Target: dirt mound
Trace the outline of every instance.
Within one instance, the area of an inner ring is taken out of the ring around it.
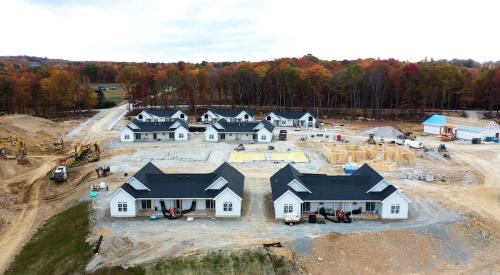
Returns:
[[[9,115],[0,117],[0,138],[5,138],[9,137],[13,138],[20,137],[25,141],[28,151],[45,151],[49,150],[54,142],[58,141],[60,137],[66,134],[67,128],[65,123],[57,122],[42,118],[26,115]],[[15,146],[12,145],[6,150],[14,152]]]
[[[396,138],[400,135],[402,135],[402,132],[390,126],[383,126],[379,127],[373,128],[362,133],[363,136],[368,136],[372,134],[376,137],[385,138]]]

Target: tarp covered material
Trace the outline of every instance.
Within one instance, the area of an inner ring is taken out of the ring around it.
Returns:
[[[376,137],[385,138],[396,138],[401,135],[403,134],[403,133],[392,127],[388,126],[384,126],[380,127],[376,127],[362,133],[363,136],[368,136],[372,134]]]

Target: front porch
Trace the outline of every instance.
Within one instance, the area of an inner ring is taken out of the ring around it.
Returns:
[[[382,206],[381,202],[359,202],[351,201],[347,202],[345,201],[339,202],[335,201],[325,202],[307,202],[307,201],[301,204],[301,214],[302,218],[307,219],[311,215],[315,215],[322,220],[323,217],[320,213],[320,209],[324,208],[326,213],[335,213],[340,210],[344,211],[346,213],[350,211],[352,220],[376,220],[381,218],[379,212]]]
[[[183,212],[183,216],[188,217],[215,217],[215,200],[211,199],[145,199],[141,199],[137,201],[137,206],[138,212],[137,216],[152,216],[150,215],[162,216],[162,202],[165,207],[166,211],[168,212],[170,208],[175,208],[179,211]]]

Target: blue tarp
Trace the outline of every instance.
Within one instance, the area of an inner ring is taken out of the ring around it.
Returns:
[[[445,126],[447,123],[445,116],[441,115],[434,115],[430,117],[430,118],[423,122],[424,125],[441,126]]]

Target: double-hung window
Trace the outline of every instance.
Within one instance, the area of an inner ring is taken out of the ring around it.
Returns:
[[[118,212],[127,212],[127,202],[118,202]]]
[[[391,207],[391,214],[399,214],[400,212],[400,205],[398,204],[392,204]]]
[[[232,202],[224,202],[223,207],[223,211],[228,212],[232,212],[233,208],[233,206]]]
[[[293,213],[293,205],[291,204],[284,204],[284,211],[285,215],[287,213]]]

